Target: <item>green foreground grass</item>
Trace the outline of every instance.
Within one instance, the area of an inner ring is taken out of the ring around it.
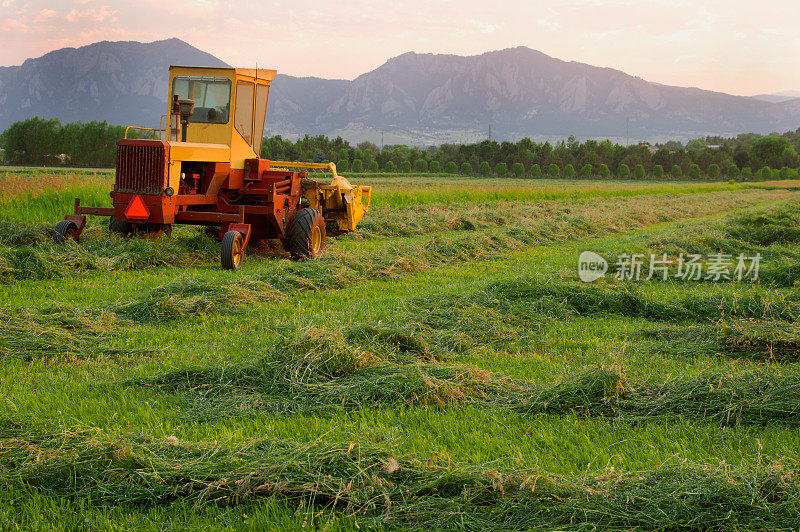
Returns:
[[[0,526],[31,528],[257,529],[398,527],[487,529],[611,527],[615,528],[786,529],[799,527],[797,462],[800,458],[798,336],[797,195],[791,190],[710,189],[580,196],[583,184],[559,197],[521,197],[495,205],[422,203],[376,209],[360,234],[337,240],[324,260],[296,265],[263,252],[250,256],[240,272],[218,271],[212,249],[190,232],[170,243],[177,265],[130,260],[125,267],[84,267],[74,259],[81,247],[51,248],[35,234],[26,241],[4,241],[9,253],[44,253],[55,258],[49,275],[8,277],[0,287],[0,398]],[[581,283],[576,280],[577,256],[588,248],[610,258],[620,253],[761,252],[765,258],[763,283],[662,281]],[[132,243],[106,238],[97,226],[92,256],[161,253],[163,242]],[[183,262],[195,249],[204,250],[198,263]],[[25,208],[7,219],[24,219]],[[57,204],[41,210],[50,217]]]

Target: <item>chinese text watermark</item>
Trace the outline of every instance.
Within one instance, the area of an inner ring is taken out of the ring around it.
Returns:
[[[684,281],[707,281],[718,282],[723,281],[740,282],[744,281],[753,282],[757,281],[762,257],[759,252],[752,256],[717,253],[706,255],[682,253],[672,259],[665,254],[630,254],[624,253],[616,256],[616,261],[611,263],[597,253],[590,251],[583,251],[579,257],[578,272],[580,279],[585,282],[593,282],[611,273],[615,279],[627,281],[678,279]]]

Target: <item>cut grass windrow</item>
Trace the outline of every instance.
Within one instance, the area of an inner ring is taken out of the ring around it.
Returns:
[[[697,356],[701,354],[726,356],[780,362],[800,362],[800,328],[797,324],[764,320],[744,319],[736,320],[728,319],[710,326],[695,325],[691,326],[677,326],[643,330],[643,337],[658,341],[651,349],[672,355],[689,356]]]
[[[107,310],[119,316],[132,321],[145,323],[171,320],[213,312],[223,312],[236,313],[255,304],[283,298],[283,294],[270,285],[262,281],[245,279],[239,279],[222,284],[210,282],[194,277],[177,277],[172,281],[149,291],[136,300],[112,304]]]
[[[563,321],[579,316],[594,317],[612,314],[672,324],[644,328],[644,336],[656,341],[649,351],[683,356],[720,355],[731,357],[784,362],[800,361],[800,299],[796,293],[762,292],[758,288],[729,292],[690,294],[672,298],[669,302],[641,287],[628,283],[604,283],[588,284],[532,278],[520,278],[493,283],[471,294],[415,300],[407,315],[401,318],[405,328],[417,326],[417,341],[450,354],[460,354],[482,345],[511,352],[524,352],[535,341],[541,330],[554,320]]]
[[[703,324],[728,318],[755,319],[776,330],[781,328],[772,321],[795,322],[800,314],[800,302],[795,295],[775,293],[768,298],[757,290],[718,295],[689,295],[666,302],[629,283],[582,283],[523,278],[496,282],[472,294],[414,300],[403,327],[367,324],[347,334],[371,342],[373,349],[386,349],[395,344],[409,350],[423,351],[439,358],[460,354],[477,346],[519,351],[534,339],[541,324],[548,320],[611,313],[654,320],[688,321]],[[5,356],[29,356],[33,353],[87,353],[108,338],[112,327],[110,316],[115,315],[125,321],[148,323],[209,313],[237,313],[266,302],[285,298],[302,290],[343,289],[364,280],[406,274],[429,267],[479,256],[496,244],[497,252],[514,244],[497,238],[488,240],[465,239],[458,242],[435,240],[425,247],[395,245],[383,254],[375,253],[365,262],[348,261],[346,266],[330,260],[307,263],[283,263],[274,271],[219,283],[195,277],[182,277],[154,289],[133,300],[118,302],[92,310],[64,307],[55,312],[26,310],[26,320],[6,320],[4,338],[0,340]],[[790,354],[792,337],[771,343],[763,335],[737,344],[740,355],[758,342],[774,355],[776,350]],[[57,317],[72,316],[84,325],[74,324]],[[398,256],[404,257],[403,267],[398,269],[395,261]],[[113,328],[119,329],[120,322],[113,322]],[[787,324],[784,330],[795,330]]]
[[[728,317],[796,322],[800,316],[800,294],[776,292],[767,296],[757,289],[735,292],[720,291],[719,295],[701,295],[689,294],[666,302],[631,283],[613,282],[601,282],[590,284],[571,282],[550,282],[533,279],[517,279],[495,283],[487,288],[488,295],[500,301],[521,303],[526,301],[540,304],[544,313],[557,317],[570,313],[586,316],[609,313],[658,321],[691,321],[705,323]]]
[[[214,505],[241,505],[272,498],[353,515],[362,522],[420,529],[447,529],[502,530],[541,527],[575,528],[585,524],[596,527],[657,529],[663,527],[667,515],[671,527],[709,530],[794,528],[800,524],[800,482],[796,464],[783,459],[747,468],[685,464],[632,473],[609,472],[601,477],[563,477],[520,466],[509,469],[486,464],[456,464],[447,459],[432,459],[424,463],[411,456],[401,456],[389,449],[348,442],[330,444],[318,442],[302,444],[280,440],[257,440],[237,446],[205,442],[182,442],[173,437],[159,439],[142,435],[115,434],[88,427],[50,429],[2,419],[0,429],[0,485],[9,490],[23,486],[94,505],[137,506],[163,506],[179,500],[199,508]]]
[[[660,258],[664,254],[673,261],[681,254],[685,256],[698,255],[704,261],[717,254],[724,254],[734,266],[740,255],[748,258],[760,255],[758,279],[761,284],[779,287],[793,287],[800,281],[800,204],[793,201],[780,206],[757,207],[723,217],[709,224],[681,224],[646,241],[643,246],[636,249],[615,249],[608,252],[609,259],[624,253],[630,254],[639,253],[646,261],[651,254]],[[676,266],[674,262],[670,272],[670,278],[676,279]],[[733,266],[727,273],[732,274]]]
[[[219,256],[218,243],[201,232],[194,231],[176,232],[173,236],[150,239],[142,237],[124,238],[109,234],[105,226],[98,224],[87,227],[81,238],[81,243],[69,241],[64,245],[58,245],[52,242],[52,226],[47,225],[36,227],[13,223],[0,223],[0,282],[10,282],[28,279],[35,280],[63,278],[90,271],[107,271],[136,270],[150,267],[179,266],[189,266],[209,263]]]
[[[182,278],[154,289],[134,300],[115,304],[114,310],[135,321],[172,318],[209,312],[235,312],[255,301],[268,301],[304,290],[342,289],[366,280],[394,278],[449,264],[497,258],[510,251],[540,244],[544,237],[536,232],[519,230],[488,230],[427,237],[421,241],[407,240],[372,248],[367,252],[334,250],[319,261],[300,263],[281,262],[263,273],[233,280],[223,284],[198,278]],[[794,320],[799,313],[797,301],[766,302],[753,295],[750,299],[713,300],[706,298],[691,298],[672,304],[641,296],[632,285],[613,285],[573,286],[512,281],[496,287],[494,297],[508,302],[517,301],[515,312],[525,314],[521,299],[537,308],[544,305],[559,318],[568,313],[586,315],[596,312],[611,312],[654,319],[717,319],[727,314],[745,317],[761,318],[777,316],[781,319]],[[751,239],[761,242],[796,238],[787,222],[767,223],[759,209],[752,213],[735,218],[731,231],[750,231]],[[576,219],[577,225],[562,226],[547,238],[565,239],[577,236],[582,222]],[[797,205],[793,202],[777,207],[775,218],[785,219],[783,213],[793,210]],[[796,283],[800,270],[786,270],[784,282]],[[737,239],[726,251],[735,252]],[[600,227],[592,227],[586,231],[603,232]]]
[[[365,406],[378,408],[473,405],[517,412],[527,415],[580,413],[623,421],[642,422],[677,416],[723,425],[762,425],[771,423],[790,426],[800,426],[800,375],[795,373],[758,371],[737,376],[710,373],[688,379],[675,378],[660,384],[630,384],[619,372],[601,368],[584,372],[551,387],[543,387],[461,364],[443,364],[421,360],[420,351],[395,351],[373,352],[347,339],[348,333],[310,329],[275,343],[260,361],[214,368],[192,369],[136,380],[127,384],[182,393],[188,418],[207,420],[227,416],[253,415],[262,412],[282,414],[306,413],[357,409]]]
[[[47,357],[86,358],[96,356],[123,356],[147,353],[150,349],[127,349],[109,346],[109,342],[120,329],[120,324],[112,315],[85,311],[75,307],[53,306],[43,309],[25,309],[0,307],[0,361],[12,358],[21,358],[25,359]]]
[[[384,270],[398,274],[422,258],[413,248],[426,247],[432,251],[449,246],[447,261],[494,257],[522,246],[541,245],[641,228],[651,224],[717,213],[768,201],[796,197],[795,193],[784,191],[745,190],[736,192],[720,192],[688,196],[664,195],[655,209],[647,196],[618,198],[612,206],[607,199],[590,201],[577,206],[568,202],[482,206],[440,207],[419,212],[401,211],[371,212],[361,225],[358,234],[343,237],[349,239],[373,236],[382,238],[417,236],[418,240],[392,241],[362,250],[355,246],[333,247],[327,251],[320,267],[289,267],[286,273],[305,275],[309,270],[360,269],[358,264],[374,262],[372,254],[378,254]],[[153,240],[140,237],[126,239],[107,234],[107,228],[101,223],[89,225],[79,245],[57,246],[51,242],[52,226],[31,227],[21,224],[6,222],[0,225],[0,281],[67,277],[89,271],[109,271],[139,269],[151,267],[215,264],[218,260],[219,244],[201,231],[182,229],[169,238],[163,236]],[[406,264],[405,253],[411,252],[411,265]],[[386,255],[392,256],[387,264]]]
[[[510,250],[522,248],[527,245],[524,235],[512,236],[502,234],[490,235],[477,235],[430,239],[424,242],[403,242],[361,253],[330,255],[316,261],[294,263],[287,261],[276,264],[264,273],[241,277],[222,283],[197,277],[179,278],[147,292],[132,300],[114,303],[109,309],[135,321],[142,322],[215,312],[235,313],[252,307],[251,303],[269,301],[306,290],[316,291],[347,288],[368,279],[391,279],[405,276],[428,269],[453,263],[495,258]]]
[[[795,324],[785,324],[768,321],[740,320],[738,321],[729,321],[721,323],[718,337],[722,344],[730,350],[730,352],[743,354],[750,357],[786,361],[800,361],[800,328]]]
[[[615,231],[624,230],[632,224],[656,217],[657,221],[675,220],[687,217],[715,214],[730,209],[747,207],[759,202],[756,198],[793,199],[798,197],[798,191],[743,190],[738,192],[708,192],[688,197],[677,194],[659,197],[655,205],[652,197],[635,195],[607,198],[588,197],[580,200],[565,200],[551,199],[505,202],[481,202],[466,204],[438,204],[374,209],[359,223],[359,233],[367,237],[415,236],[451,230],[477,231],[498,227],[517,227],[523,230],[537,231],[544,244],[551,233],[557,242],[571,225],[573,230],[582,228],[578,221],[583,221],[584,229],[602,227]],[[699,202],[704,207],[702,213],[694,208]],[[720,201],[729,206],[715,205]],[[664,218],[669,211],[673,217]]]
[[[800,298],[795,294],[776,294],[768,298],[758,291],[710,296],[689,295],[666,303],[629,283],[601,282],[589,285],[572,282],[544,281],[537,279],[513,279],[492,284],[483,291],[468,297],[438,298],[435,303],[417,302],[420,307],[429,309],[429,326],[437,329],[437,322],[448,322],[469,308],[456,308],[455,303],[478,305],[477,312],[502,311],[507,321],[573,316],[612,313],[655,320],[688,320],[704,322],[730,316],[745,318],[796,321],[800,315]],[[106,310],[137,322],[147,322],[210,313],[237,313],[252,307],[252,303],[271,301],[292,295],[302,290],[325,290],[346,288],[366,279],[391,278],[458,261],[481,258],[492,245],[509,246],[514,244],[493,239],[478,241],[465,239],[462,246],[440,241],[437,246],[409,247],[403,255],[403,266],[398,269],[394,253],[383,255],[374,254],[371,261],[361,263],[351,262],[349,267],[330,262],[288,264],[276,271],[232,280],[223,284],[196,277],[179,278],[145,293],[135,299],[111,304]],[[483,314],[490,321],[497,321]]]

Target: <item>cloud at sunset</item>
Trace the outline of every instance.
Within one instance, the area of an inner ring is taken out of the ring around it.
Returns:
[[[764,0],[755,9],[752,3],[735,0],[615,0],[507,1],[489,2],[473,0],[399,1],[361,0],[339,3],[305,0],[286,2],[199,0],[141,0],[134,2],[103,0],[67,0],[59,2],[30,0],[1,0],[0,5],[0,27],[4,35],[4,45],[0,50],[0,65],[14,65],[57,48],[83,45],[102,40],[126,40],[149,41],[177,37],[234,65],[273,67],[286,74],[350,79],[375,68],[389,58],[408,51],[470,55],[522,45],[568,61],[572,60],[618,69],[655,82],[745,94],[800,89],[800,41],[794,36],[800,15],[800,2],[783,0]]]

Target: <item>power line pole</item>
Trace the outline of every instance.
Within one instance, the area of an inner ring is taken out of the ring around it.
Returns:
[[[629,117],[627,117],[626,120],[626,147],[629,147],[630,144],[629,139]]]
[[[384,147],[384,132],[382,129],[381,134],[381,149],[380,153],[382,154]]]
[[[489,124],[488,129],[488,140],[490,141],[492,140],[491,125],[492,124]]]

